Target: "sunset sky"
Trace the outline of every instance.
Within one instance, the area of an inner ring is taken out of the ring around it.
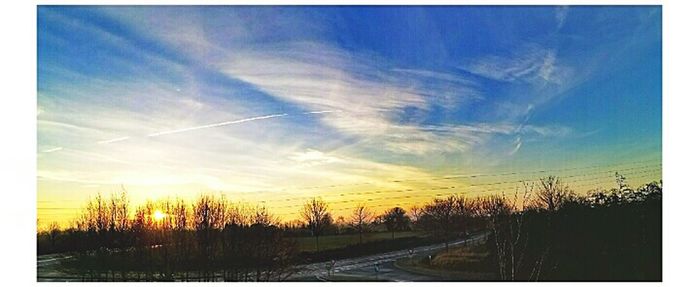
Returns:
[[[613,187],[615,170],[626,175],[632,186],[661,179],[661,8],[653,6],[599,7],[114,7],[38,7],[37,177],[39,226],[54,221],[66,224],[90,196],[127,190],[134,205],[149,199],[181,197],[191,199],[203,193],[225,194],[230,200],[263,203],[282,219],[296,218],[302,201],[312,196],[324,196],[334,215],[344,215],[360,201],[380,211],[396,204],[405,207],[453,192],[474,196],[513,191],[517,181],[557,174],[577,192]]]

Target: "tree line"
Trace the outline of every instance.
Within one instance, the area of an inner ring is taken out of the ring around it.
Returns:
[[[447,252],[451,241],[467,238],[474,231],[489,230],[489,262],[501,280],[563,280],[595,278],[606,279],[635,275],[640,278],[660,278],[660,184],[650,183],[635,190],[626,185],[624,177],[618,175],[616,189],[594,191],[584,195],[576,195],[556,177],[545,177],[536,182],[524,182],[511,197],[504,194],[472,198],[457,194],[433,200],[425,205],[408,208],[392,207],[377,215],[364,204],[359,203],[347,218],[332,216],[329,204],[319,197],[310,199],[300,208],[299,220],[283,223],[265,207],[230,202],[226,197],[202,194],[191,204],[181,199],[148,201],[132,210],[125,190],[106,198],[99,194],[88,201],[72,227],[62,230],[56,225],[38,234],[38,253],[75,252],[77,259],[66,265],[67,270],[92,278],[127,278],[136,276],[148,280],[170,280],[189,277],[206,279],[219,278],[234,281],[256,281],[285,280],[296,271],[296,265],[303,263],[295,236],[315,236],[316,252],[320,252],[319,241],[322,236],[344,232],[356,234],[361,247],[365,233],[381,228],[393,234],[398,231],[414,230],[426,233],[434,240],[444,242]]]

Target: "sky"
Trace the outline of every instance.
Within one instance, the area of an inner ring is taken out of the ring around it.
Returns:
[[[406,207],[454,192],[472,196],[515,192],[518,182],[555,174],[577,192],[614,186],[614,172],[623,173],[632,186],[661,179],[661,10],[660,6],[434,6],[314,6],[310,7],[148,6],[38,6],[37,169],[38,225],[56,221],[67,225],[90,196],[127,191],[133,204],[164,198],[194,198],[201,194],[221,194],[232,200],[265,205],[282,220],[297,217],[300,205],[311,196],[323,196],[336,216],[344,214],[361,202],[378,211],[397,205]]]

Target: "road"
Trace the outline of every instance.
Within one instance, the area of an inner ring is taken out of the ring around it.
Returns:
[[[45,255],[37,256],[37,276],[43,279],[39,281],[65,281],[67,280],[54,279],[68,276],[70,275],[64,273],[60,271],[57,267],[61,261],[71,258],[71,256],[60,254],[53,254],[49,255]]]
[[[409,249],[401,250],[361,257],[345,259],[336,261],[332,273],[340,277],[356,278],[359,280],[398,281],[432,281],[441,280],[441,278],[411,273],[394,267],[394,262],[399,259],[410,257]],[[314,263],[303,266],[301,271],[289,278],[289,280],[307,280],[314,278],[321,280],[328,280],[328,267],[331,262],[326,262]],[[429,255],[445,247],[444,243],[414,248],[414,256],[420,257]],[[467,246],[486,241],[489,233],[479,233],[471,236],[466,242]],[[460,240],[449,243],[450,246],[465,244],[465,240]],[[375,271],[375,264],[378,265],[378,272]]]

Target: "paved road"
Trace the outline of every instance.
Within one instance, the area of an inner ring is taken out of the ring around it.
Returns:
[[[396,281],[432,281],[439,280],[442,278],[411,273],[395,268],[393,264],[396,260],[410,257],[409,249],[401,250],[361,257],[345,259],[336,261],[333,270],[333,274],[345,277],[354,277],[365,280]],[[303,266],[301,271],[289,278],[290,280],[316,278],[320,280],[327,280],[329,262],[320,262]],[[426,256],[444,248],[444,243],[414,248],[414,257]],[[467,245],[470,245],[485,241],[489,233],[477,233],[465,241]],[[450,246],[464,244],[465,240],[460,240],[449,243]],[[375,264],[379,265],[379,272],[375,272]]]
[[[412,273],[395,267],[394,262],[396,261],[388,261],[381,264],[378,264],[379,270],[375,272],[375,265],[363,267],[357,269],[349,270],[333,274],[331,281],[336,280],[340,280],[375,281],[411,282],[430,281],[440,281],[441,278],[433,276]],[[325,280],[325,277],[319,277],[320,280]]]
[[[47,278],[40,281],[65,281],[67,280],[55,279],[51,279],[54,278],[65,277],[69,275],[62,272],[57,268],[59,263],[63,260],[71,258],[72,257],[67,255],[61,254],[53,254],[49,255],[45,255],[37,256],[37,276]]]

